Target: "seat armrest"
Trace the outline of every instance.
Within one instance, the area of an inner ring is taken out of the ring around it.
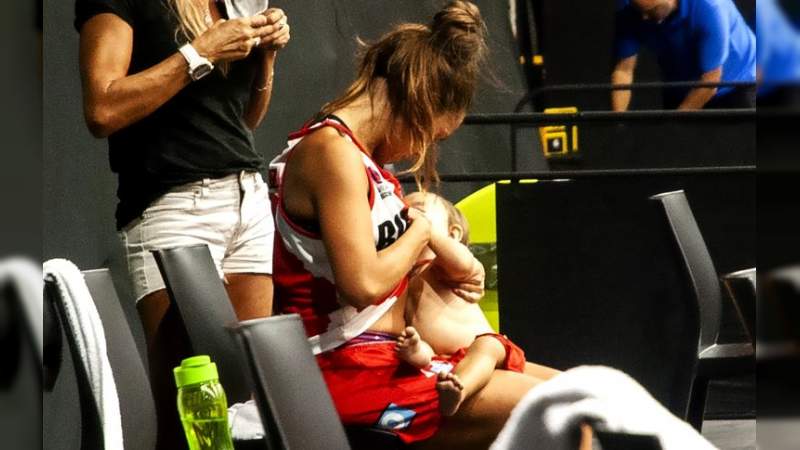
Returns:
[[[710,347],[700,353],[698,361],[698,375],[709,378],[719,378],[737,376],[751,374],[755,374],[755,351],[750,343],[739,343],[737,344],[718,344]]]
[[[699,357],[700,360],[719,360],[742,359],[753,358],[755,354],[753,347],[750,343],[734,343],[732,344],[716,344],[700,352]]]

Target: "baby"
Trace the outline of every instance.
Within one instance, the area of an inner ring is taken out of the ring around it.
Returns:
[[[476,302],[480,300],[485,274],[482,265],[467,248],[468,236],[468,223],[460,212],[444,198],[431,193],[412,193],[405,198],[411,207],[421,210],[431,222],[431,238],[428,249],[420,256],[420,263],[410,285],[405,312],[406,323],[410,324],[398,338],[397,351],[400,358],[413,366],[423,369],[435,366],[437,361],[456,364],[454,371],[438,371],[437,387],[442,415],[453,415],[464,400],[485,386],[496,367],[523,372],[525,368],[524,352],[505,337],[494,333]]]

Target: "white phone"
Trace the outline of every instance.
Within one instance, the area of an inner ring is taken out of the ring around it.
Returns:
[[[223,0],[226,8],[228,19],[232,19],[255,16],[269,8],[269,0]]]

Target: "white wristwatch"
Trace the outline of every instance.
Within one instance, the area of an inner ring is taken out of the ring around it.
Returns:
[[[213,64],[206,58],[200,55],[191,44],[186,44],[178,50],[186,60],[189,66],[188,72],[191,78],[195,81],[199,80],[211,73],[214,68]]]

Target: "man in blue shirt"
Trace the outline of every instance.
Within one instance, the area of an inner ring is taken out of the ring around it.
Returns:
[[[656,53],[665,81],[732,82],[754,82],[756,78],[756,39],[732,0],[620,0],[618,9],[615,42],[616,65],[612,74],[612,84],[628,84],[633,82],[637,57],[641,44],[647,46]],[[667,109],[693,109],[755,106],[755,89],[744,87],[721,87],[717,88],[665,88],[664,103]],[[612,110],[625,111],[629,106],[632,91],[612,91]]]

